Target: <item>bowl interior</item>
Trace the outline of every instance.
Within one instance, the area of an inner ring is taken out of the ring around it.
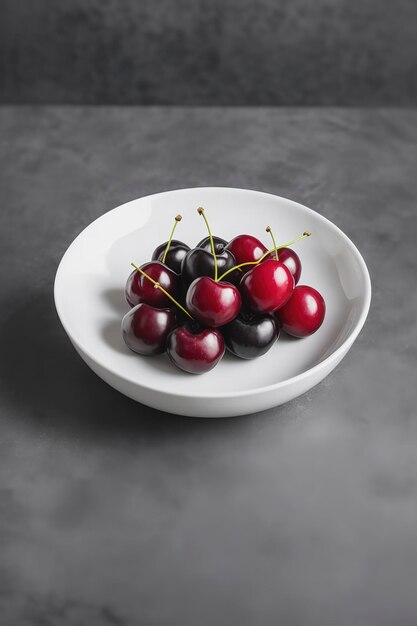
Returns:
[[[104,368],[147,388],[188,396],[203,396],[246,392],[285,381],[306,371],[326,359],[348,339],[369,306],[369,277],[361,256],[347,237],[329,221],[303,206],[286,199],[255,191],[218,188],[203,188],[167,192],[132,201],[105,214],[84,230],[68,249],[59,267],[55,285],[55,299],[59,315],[72,341]],[[293,246],[301,258],[303,269],[299,284],[308,284],[318,289],[326,299],[327,313],[323,326],[313,336],[300,340],[291,338],[282,333],[278,342],[266,355],[252,361],[244,361],[227,354],[214,370],[202,376],[191,376],[176,369],[165,355],[154,357],[141,357],[129,351],[122,340],[120,326],[122,316],[130,309],[124,298],[124,285],[131,270],[130,261],[140,264],[150,259],[154,248],[168,238],[174,216],[179,212],[184,216],[174,236],[192,246],[206,235],[205,223],[195,210],[199,206],[204,206],[214,234],[229,239],[240,233],[253,234],[270,246],[269,237],[265,231],[267,224],[273,228],[279,244],[292,239],[308,229],[314,235]]]

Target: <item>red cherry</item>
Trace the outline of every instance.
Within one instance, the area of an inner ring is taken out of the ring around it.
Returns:
[[[165,352],[167,338],[169,334],[176,326],[176,318],[174,313],[170,308],[160,309],[156,308],[145,303],[141,303],[134,307],[123,317],[122,324],[122,336],[127,346],[133,351],[143,355],[153,355]]]
[[[294,278],[295,284],[298,284],[301,274],[302,268],[301,261],[297,253],[293,249],[289,248],[282,248],[278,250],[279,256],[279,261],[287,266]],[[270,258],[276,260],[275,253],[276,252],[272,252],[267,258],[268,259]]]
[[[223,356],[225,351],[225,346],[223,338],[220,332],[214,329],[202,329],[197,323],[189,323],[184,326],[177,328],[170,333],[167,343],[167,351],[170,358],[175,365],[186,372],[194,374],[200,374],[208,371],[214,368]]]
[[[127,301],[131,307],[135,306],[140,303],[146,303],[156,307],[164,307],[172,305],[170,299],[148,279],[135,269],[128,277],[125,289],[125,295]],[[165,265],[158,261],[151,261],[140,266],[148,275],[156,281],[168,292],[175,297],[179,291],[180,283],[180,276]]]
[[[238,265],[242,263],[257,261],[268,250],[257,238],[250,235],[238,235],[228,243],[225,249],[231,251],[235,258]],[[247,268],[241,268],[244,273],[249,270],[250,266]]]
[[[277,316],[284,331],[293,336],[301,338],[312,334],[317,331],[322,324],[325,316],[326,308],[325,302],[322,296],[317,290],[312,287],[304,285],[300,285],[295,288],[289,300],[278,312]]]
[[[272,312],[278,309],[284,305],[290,297],[294,287],[294,279],[290,271],[284,264],[279,261],[268,259],[254,267],[243,277],[240,283],[240,288],[243,296],[248,306],[253,310],[262,313]]]
[[[226,324],[234,319],[238,314],[242,303],[240,294],[237,288],[232,284],[225,282],[216,282],[210,277],[205,276],[195,279],[191,284],[186,295],[186,306],[191,315],[201,323],[208,326],[217,327]]]

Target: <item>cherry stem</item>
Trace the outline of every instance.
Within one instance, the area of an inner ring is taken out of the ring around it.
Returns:
[[[179,302],[156,281],[145,272],[139,267],[132,262],[131,265],[141,274],[154,284],[154,287],[159,289],[178,307],[191,319],[195,321],[191,315]]]
[[[247,262],[237,265],[229,269],[225,272],[218,278],[216,282],[223,280],[225,276],[237,269],[240,269],[241,267],[257,265],[264,260],[267,256],[273,252],[283,248],[287,247],[296,243],[307,237],[311,236],[310,232],[306,231],[299,237],[291,241],[271,249],[266,251],[257,261]]]
[[[270,226],[269,225],[266,229],[266,232],[270,233],[275,250],[275,257],[277,261],[279,260],[278,251],[276,242],[274,234]]]
[[[162,258],[162,263],[165,263],[166,257],[172,242],[173,236],[178,223],[178,222],[182,220],[182,216],[180,214],[175,217],[174,227],[173,225],[173,227]]]
[[[214,279],[216,283],[218,280],[218,271],[217,260],[214,243],[212,233],[207,219],[205,215],[204,208],[200,207],[196,210],[203,218],[206,224],[208,230],[211,248],[214,259]]]

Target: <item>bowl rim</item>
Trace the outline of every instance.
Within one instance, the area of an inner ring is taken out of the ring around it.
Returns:
[[[372,287],[368,268],[359,250],[347,235],[337,226],[333,222],[316,211],[300,203],[288,198],[267,192],[250,189],[221,186],[202,186],[198,187],[178,188],[155,193],[130,200],[107,211],[88,224],[73,240],[63,255],[57,269],[54,282],[54,301],[57,314],[66,333],[76,348],[109,374],[134,385],[139,388],[166,396],[186,398],[217,399],[223,399],[254,396],[285,388],[298,383],[329,366],[340,357],[346,353],[356,339],[363,327],[369,311],[371,300]],[[102,363],[90,350],[85,348],[72,330],[64,312],[64,308],[59,298],[60,281],[70,254],[71,250],[78,240],[99,221],[104,218],[110,213],[123,210],[127,205],[142,200],[150,199],[168,194],[194,192],[195,190],[206,191],[234,191],[266,196],[290,202],[305,210],[324,223],[340,237],[358,260],[363,275],[365,288],[362,307],[357,321],[341,345],[322,361],[293,377],[271,384],[246,390],[239,391],[213,392],[205,394],[200,392],[178,392],[174,389],[169,391],[160,389],[141,382],[132,376],[121,374],[117,369]]]

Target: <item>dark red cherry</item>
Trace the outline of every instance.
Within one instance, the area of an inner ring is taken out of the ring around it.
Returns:
[[[206,277],[201,277],[192,282],[188,290],[186,296],[186,307],[190,314],[203,325],[215,327],[222,326],[234,319],[238,314],[242,303],[239,291],[235,286],[230,283],[224,282],[215,282],[212,278]]]
[[[279,255],[279,261],[286,265],[290,271],[294,278],[295,284],[298,284],[301,274],[302,268],[301,261],[297,253],[293,249],[289,248],[282,248],[278,251]],[[273,252],[266,258],[271,258],[275,260],[275,252]]]
[[[279,335],[279,326],[277,321],[273,315],[266,314],[264,315],[257,314],[247,311],[241,310],[238,316],[231,322],[221,329],[228,350],[238,357],[245,359],[253,359],[266,353],[275,343]]]
[[[181,264],[184,257],[190,249],[188,245],[178,240],[172,240],[164,262],[170,269],[179,274],[181,271]],[[152,260],[162,261],[168,242],[159,245],[154,251],[152,255]]]
[[[236,264],[257,261],[267,250],[263,243],[253,236],[249,235],[238,235],[229,242],[225,249],[231,251],[236,260]],[[243,272],[249,271],[250,266],[241,268]]]
[[[198,324],[193,322],[177,328],[170,333],[167,342],[167,351],[170,358],[175,365],[186,372],[194,374],[201,374],[214,368],[223,356],[225,351],[225,347],[223,338],[220,332],[212,328],[208,329],[204,329]]]
[[[277,312],[277,316],[284,331],[293,336],[301,338],[312,334],[318,330],[322,324],[325,316],[326,308],[325,302],[322,296],[317,290],[312,287],[304,285],[298,285],[294,290],[291,296],[285,305]]]
[[[163,307],[171,306],[171,300],[159,289],[154,286],[155,285],[135,269],[128,277],[125,289],[125,295],[127,301],[131,307],[135,306],[140,303],[145,302],[153,306],[162,308]],[[179,292],[180,280],[180,276],[165,265],[158,261],[152,261],[142,265],[141,268],[152,278],[156,281],[169,293],[175,298]]]
[[[182,265],[181,277],[184,283],[188,287],[197,277],[208,276],[214,279],[214,257],[211,252],[201,248],[195,248],[188,252],[183,260]],[[219,276],[236,265],[235,259],[232,253],[225,249],[222,253],[216,254],[218,271]],[[231,283],[240,278],[235,271],[231,273],[227,278]]]
[[[123,339],[128,347],[133,351],[142,355],[153,355],[165,352],[166,348],[166,343],[169,333],[176,327],[176,318],[173,310],[168,308],[160,309],[156,308],[145,303],[141,303],[134,307],[123,317],[121,326]]]
[[[268,258],[267,260],[255,266],[246,273],[242,279],[240,285],[240,289],[243,297],[249,308],[260,313],[270,313],[280,308],[288,301],[294,288],[294,279],[290,271],[283,263]]]
[[[227,241],[217,236],[213,236],[213,241],[216,254],[221,254],[228,243]],[[199,242],[196,246],[196,248],[201,248],[209,252],[212,252],[211,245],[210,237],[208,236]]]

